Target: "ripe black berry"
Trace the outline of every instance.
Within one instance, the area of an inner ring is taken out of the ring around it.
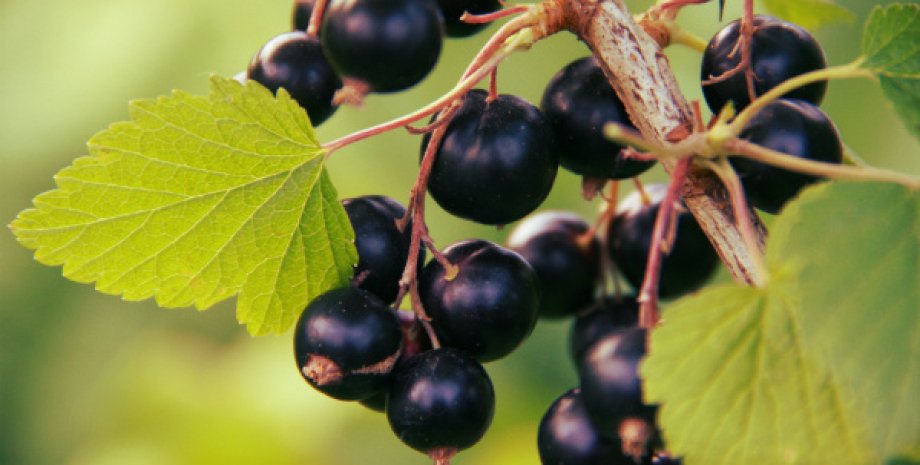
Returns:
[[[394,433],[407,445],[430,456],[441,463],[458,451],[468,448],[480,440],[490,425],[494,412],[495,398],[492,383],[482,366],[468,355],[456,349],[442,348],[422,353],[409,359],[396,370],[386,406],[387,417]]]
[[[608,230],[608,249],[610,256],[617,268],[635,289],[640,289],[644,278],[654,225],[666,189],[665,185],[650,185],[645,188],[653,203],[644,206],[639,192],[632,193],[619,207],[619,211],[610,224]],[[689,211],[682,211],[677,216],[677,225],[676,236],[670,252],[663,257],[659,283],[659,296],[666,298],[676,297],[695,290],[702,286],[714,272],[719,262],[719,258],[705,235]]]
[[[806,30],[796,25],[769,16],[757,15],[754,19],[754,31],[751,44],[752,67],[755,74],[754,87],[756,96],[761,95],[788,79],[808,72],[826,67],[826,58],[819,44]],[[703,55],[701,78],[704,81],[735,69],[742,55],[736,49],[740,31],[740,19],[727,25],[712,38]],[[744,72],[740,72],[723,81],[702,86],[704,97],[713,113],[719,113],[729,101],[733,102],[735,110],[739,111],[751,103]],[[786,94],[785,97],[806,100],[817,105],[823,98],[827,85],[826,81],[820,81],[797,89]]]
[[[658,440],[655,425],[656,407],[642,404],[642,387],[638,372],[638,365],[646,350],[646,330],[634,327],[608,335],[594,344],[586,354],[579,373],[579,378],[585,406],[593,423],[601,435],[620,441],[624,453],[635,459],[652,458],[651,448]]]
[[[341,88],[342,82],[336,73],[326,60],[319,42],[315,37],[310,37],[300,30],[281,34],[270,40],[253,58],[247,70],[248,78],[258,82],[274,92],[283,86],[291,95],[307,112],[314,126],[319,125],[334,113],[337,108],[331,101],[337,89]]]
[[[416,355],[431,349],[431,342],[427,334],[418,322],[414,313],[406,311],[397,311],[397,317],[400,325],[400,329],[402,337],[402,349],[394,367],[394,372],[403,363],[410,358]],[[366,399],[359,401],[359,403],[368,408],[380,412],[385,412],[386,398],[389,391],[389,385],[381,391]]]
[[[386,386],[392,368],[400,353],[401,335],[396,315],[374,295],[361,289],[348,287],[329,291],[316,298],[307,306],[296,325],[294,335],[295,358],[302,376],[311,386],[332,397],[343,400],[359,400],[372,396]]]
[[[750,120],[739,136],[756,144],[801,158],[831,163],[841,163],[843,151],[838,132],[828,116],[817,107],[805,101],[780,99],[767,105]],[[820,180],[816,177],[790,171],[741,157],[731,157],[730,161],[740,177],[748,200],[753,206],[770,213],[778,213],[788,200],[796,196],[801,189]]]
[[[537,445],[542,465],[610,465],[616,462],[622,455],[613,442],[600,435],[590,420],[579,389],[576,388],[565,393],[554,402],[542,419],[538,429]]]
[[[306,31],[309,25],[309,22],[315,2],[315,0],[295,0],[292,15],[292,26],[293,30]]]
[[[636,326],[638,322],[639,306],[635,296],[605,297],[598,307],[586,314],[578,316],[573,323],[570,333],[570,351],[576,366],[580,366],[585,353],[599,340],[614,332]]]
[[[446,35],[450,37],[467,37],[477,32],[489,24],[484,23],[480,24],[473,24],[460,21],[460,17],[466,12],[474,15],[488,13],[496,11],[501,8],[500,2],[496,0],[436,0],[442,12],[445,23],[445,27]]]
[[[355,232],[355,244],[359,257],[359,261],[355,268],[355,275],[360,277],[359,287],[370,291],[388,303],[392,303],[397,296],[399,285],[408,257],[411,238],[411,219],[400,232],[396,222],[406,214],[405,208],[395,200],[384,196],[364,196],[343,200],[344,207]],[[419,251],[419,267],[424,262],[423,251]]]
[[[420,274],[418,284],[421,301],[443,346],[462,349],[482,362],[492,361],[510,353],[530,334],[536,324],[539,301],[538,277],[528,263],[518,254],[483,240],[472,240],[451,245],[444,252],[446,259],[459,268],[459,273],[451,280],[446,280],[445,271],[438,261],[432,260]]]
[[[606,138],[603,134],[603,128],[606,123],[613,122],[633,128],[622,102],[616,94],[593,57],[585,57],[569,64],[553,77],[544,92],[541,107],[556,132],[561,165],[572,172],[593,177],[620,179],[633,177],[649,169],[655,162],[626,158],[621,151],[624,147]]]
[[[442,44],[443,22],[440,12],[434,0],[332,0],[325,13],[321,31],[322,43],[331,62],[342,75],[358,79],[366,83],[371,91],[383,93],[404,90],[419,82],[432,70],[438,59]]]
[[[428,186],[431,195],[440,206],[455,216],[486,224],[504,224],[520,219],[537,208],[549,194],[558,168],[555,141],[552,129],[540,110],[521,98],[509,95],[500,95],[493,101],[487,103],[487,92],[477,89],[469,92],[447,128],[433,166]],[[426,136],[423,140],[421,152],[423,154],[430,138]]]
[[[508,247],[518,253],[535,269],[542,290],[539,311],[540,316],[552,318],[574,314],[592,304],[600,279],[600,246],[597,237],[589,231],[590,226],[576,214],[564,212],[544,212],[528,218],[521,222],[508,238]]]

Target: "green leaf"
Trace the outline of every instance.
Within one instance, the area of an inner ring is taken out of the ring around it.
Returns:
[[[238,293],[237,316],[253,335],[282,331],[291,326],[308,301],[325,290],[347,284],[357,260],[351,227],[324,168],[323,152],[305,112],[282,90],[277,97],[252,81],[244,87],[231,79],[213,77],[209,96],[196,96],[177,91],[169,97],[131,102],[131,122],[117,123],[93,137],[88,144],[90,155],[80,158],[54,176],[58,188],[37,196],[33,208],[22,212],[10,226],[21,244],[36,251],[35,258],[46,265],[63,265],[64,276],[79,282],[95,282],[98,291],[122,295],[128,301],[153,297],[163,307],[195,306],[202,310]]]
[[[764,6],[775,15],[808,29],[812,29],[830,23],[842,21],[852,21],[854,17],[850,11],[831,0],[764,0]]]
[[[863,36],[863,55],[865,59],[863,66],[879,75],[880,84],[886,96],[894,105],[897,112],[908,127],[916,136],[920,137],[920,4],[895,4],[885,7],[876,7],[867,21]]]
[[[709,290],[683,300],[665,313],[665,323],[652,334],[650,355],[643,366],[648,400],[662,403],[661,420],[668,445],[690,465],[714,465],[734,463],[845,464],[912,463],[920,449],[920,285],[920,194],[892,184],[827,183],[808,189],[785,209],[773,225],[766,260],[772,276],[763,290],[732,286]]]

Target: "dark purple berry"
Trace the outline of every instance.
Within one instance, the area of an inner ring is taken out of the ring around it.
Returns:
[[[371,91],[381,93],[404,90],[421,81],[435,66],[441,49],[443,30],[443,18],[434,0],[331,0],[325,12],[321,35],[322,44],[331,62],[343,76],[354,78],[367,84]]]
[[[295,30],[306,31],[309,25],[309,22],[315,2],[315,0],[295,0],[292,15],[292,29]]]
[[[811,71],[825,68],[827,64],[824,53],[817,41],[804,29],[794,24],[770,16],[758,15],[754,19],[754,31],[751,44],[752,67],[755,74],[754,84],[755,96],[760,96],[788,79]],[[711,39],[703,55],[701,77],[703,81],[719,76],[737,67],[742,54],[736,50],[740,32],[740,19],[728,24]],[[703,93],[709,107],[715,113],[719,113],[728,102],[732,102],[737,113],[751,102],[743,70],[721,82],[703,85]],[[827,81],[818,81],[785,94],[787,98],[802,99],[818,105],[824,97]]]
[[[804,159],[838,164],[842,162],[843,151],[838,132],[829,117],[817,107],[805,101],[780,99],[765,106],[746,124],[739,137],[768,148]],[[818,177],[794,172],[741,157],[731,157],[730,162],[740,177],[750,204],[769,213],[778,213],[786,203],[808,185],[820,181]]]
[[[412,224],[411,219],[401,231],[396,222],[406,214],[405,208],[398,202],[386,196],[365,196],[343,200],[344,207],[355,232],[355,245],[358,253],[359,261],[355,268],[355,274],[358,278],[360,287],[370,291],[388,303],[392,303],[398,294],[399,284],[408,259],[411,237]],[[420,250],[418,265],[422,265],[424,261],[424,250]]]
[[[329,396],[343,400],[358,400],[368,398],[383,389],[388,383],[391,370],[400,353],[402,339],[396,314],[374,295],[361,289],[349,287],[329,291],[313,300],[306,308],[296,324],[294,335],[295,357],[300,373],[309,384]]]
[[[636,326],[638,322],[639,306],[635,296],[605,297],[600,304],[589,312],[578,316],[573,323],[570,333],[570,351],[576,366],[580,366],[585,353],[598,341],[608,335],[621,330]]]
[[[620,206],[608,229],[608,249],[611,259],[617,268],[635,289],[640,289],[643,282],[655,221],[666,190],[665,185],[649,185],[644,188],[652,203],[644,206],[639,192],[632,193]],[[694,218],[688,211],[684,210],[677,215],[676,237],[669,253],[663,257],[659,280],[659,296],[663,298],[673,298],[698,289],[708,280],[718,266],[719,258],[712,246]]]
[[[334,94],[342,85],[342,81],[326,60],[319,42],[315,37],[309,37],[303,31],[285,32],[271,40],[252,58],[247,71],[248,78],[258,82],[273,92],[283,88],[305,109],[315,127],[333,115],[337,108],[332,101]]]
[[[606,138],[603,133],[604,124],[613,122],[635,129],[629,119],[624,106],[593,57],[585,57],[569,64],[553,77],[543,93],[541,107],[556,133],[561,165],[572,172],[597,178],[625,179],[635,176],[649,169],[655,162],[626,158],[621,150],[625,147]]]
[[[541,296],[539,313],[541,317],[555,318],[571,315],[589,306],[594,302],[601,275],[599,241],[585,221],[573,213],[561,212],[543,212],[527,218],[518,225],[508,238],[508,247],[522,256],[533,268],[539,280]]]
[[[539,298],[538,278],[528,263],[518,254],[483,240],[471,240],[452,245],[444,251],[445,259],[460,269],[456,276],[448,280],[443,266],[436,260],[430,261],[419,276],[418,287],[423,305],[443,346],[462,349],[481,362],[496,360],[512,352],[532,331],[536,323]]]
[[[445,459],[457,452],[470,447],[480,440],[490,425],[494,413],[495,397],[491,380],[481,365],[468,355],[456,349],[442,348],[422,353],[409,359],[396,370],[386,406],[387,417],[394,433],[407,445],[434,458]]]
[[[443,209],[456,216],[485,224],[506,224],[524,217],[538,207],[550,193],[558,168],[555,141],[552,129],[540,110],[521,98],[509,95],[500,95],[489,103],[486,92],[478,89],[469,92],[447,128],[432,168],[428,189],[434,199]],[[423,138],[421,153],[424,154],[430,137]]]
[[[466,23],[460,20],[460,17],[466,12],[475,15],[490,13],[501,9],[501,3],[497,0],[436,0],[442,12],[445,23],[445,30],[447,36],[456,38],[465,37],[472,35],[489,25],[485,23],[479,24]]]
[[[542,419],[538,429],[537,442],[541,463],[545,465],[610,465],[619,462],[622,455],[614,443],[600,435],[590,420],[579,389],[576,388],[565,393],[554,402]]]

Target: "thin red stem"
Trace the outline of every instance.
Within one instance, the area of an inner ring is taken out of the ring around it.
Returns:
[[[497,78],[498,66],[492,69],[490,77],[489,94],[486,100],[487,103],[493,101],[498,98],[497,82]]]
[[[528,15],[513,19],[508,22],[497,31],[480,50],[468,66],[461,77],[461,81],[467,78],[478,69],[482,68],[489,58],[493,56],[502,49],[506,40],[523,29],[534,25],[534,19]]]
[[[640,304],[639,321],[640,328],[651,329],[657,325],[660,318],[658,308],[658,292],[659,280],[663,255],[663,247],[666,235],[674,218],[673,213],[680,199],[680,189],[683,184],[692,161],[692,157],[687,157],[678,161],[671,174],[671,179],[664,197],[660,206],[653,231],[643,284],[638,299]]]
[[[316,0],[311,15],[306,32],[306,35],[310,37],[317,37],[319,33],[325,9],[327,4],[327,0]]]
[[[493,22],[500,19],[517,14],[527,12],[532,7],[529,5],[518,5],[489,13],[481,14],[472,14],[466,11],[461,15],[460,20],[465,23],[472,24],[481,24]]]

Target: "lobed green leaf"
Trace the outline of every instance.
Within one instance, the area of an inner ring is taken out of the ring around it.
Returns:
[[[766,258],[772,279],[762,290],[730,286],[705,291],[682,301],[666,312],[664,324],[652,334],[650,354],[643,366],[648,401],[663,403],[660,419],[670,448],[684,456],[688,465],[746,463],[821,464],[906,464],[915,462],[920,445],[920,295],[920,195],[901,186],[871,183],[826,183],[807,190],[785,209],[774,224]]]
[[[35,258],[46,265],[63,265],[65,277],[80,282],[95,282],[98,291],[122,295],[128,301],[153,297],[163,307],[195,306],[202,310],[239,293],[237,317],[254,334],[283,331],[291,326],[308,301],[323,291],[346,284],[357,261],[350,224],[324,169],[322,151],[306,113],[283,91],[276,97],[253,81],[244,86],[230,79],[213,77],[209,96],[196,96],[178,91],[169,97],[131,102],[131,122],[117,123],[89,140],[89,153],[55,175],[57,189],[38,195],[33,208],[22,212],[10,226],[22,245],[36,250]]]

